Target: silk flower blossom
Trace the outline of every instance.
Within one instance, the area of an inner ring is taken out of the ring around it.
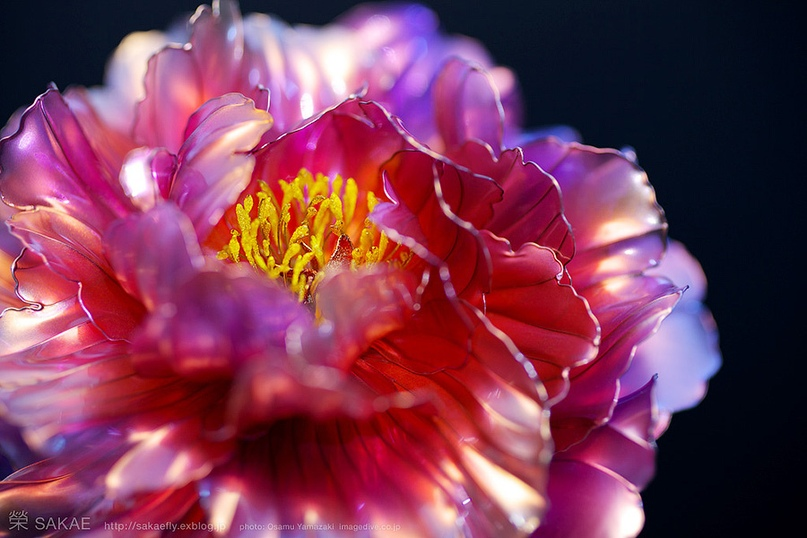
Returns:
[[[685,247],[667,239],[667,223],[645,173],[630,154],[583,145],[570,129],[523,130],[518,81],[471,38],[442,35],[433,12],[416,5],[362,5],[325,28],[293,27],[260,13],[242,17],[235,1],[200,7],[185,27],[128,35],[114,53],[102,88],[49,89],[5,126],[0,143],[1,247],[0,420],[4,451],[17,470],[0,484],[0,513],[19,509],[40,517],[88,516],[99,536],[107,523],[195,523],[200,535],[237,536],[273,529],[286,535],[340,535],[346,528],[364,536],[636,536],[644,523],[640,492],[653,476],[655,443],[674,412],[697,405],[720,362],[714,324],[703,304],[706,279]]]

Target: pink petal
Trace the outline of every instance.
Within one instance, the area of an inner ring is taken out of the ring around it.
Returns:
[[[62,277],[55,273],[42,257],[34,252],[26,249],[15,262],[12,269],[16,283],[16,291],[20,299],[24,300],[29,305],[35,304],[42,305],[51,305],[75,296],[78,290],[77,283]]]
[[[173,422],[152,431],[131,433],[129,438],[138,440],[133,447],[120,457],[106,475],[107,495],[113,498],[125,499],[137,493],[146,492],[157,492],[172,489],[177,489],[207,476],[217,464],[222,463],[230,453],[231,443],[211,441],[205,438],[204,426],[199,418],[192,418],[187,420]]]
[[[254,159],[248,152],[253,149],[272,122],[266,112],[256,109],[252,101],[238,94],[228,94],[212,100],[201,107],[188,121],[189,132],[178,153],[179,165],[170,196],[191,220],[199,238],[205,238],[211,229],[220,219],[226,208],[231,207],[249,182],[255,163]]]
[[[107,65],[103,86],[86,90],[82,97],[89,102],[101,121],[117,132],[129,136],[134,128],[136,106],[145,96],[145,87],[144,82],[149,58],[169,43],[169,36],[156,30],[147,32],[135,32],[126,36],[115,50]]]
[[[51,89],[38,98],[22,117],[20,130],[10,137],[0,141],[0,192],[5,202],[20,209],[36,207],[51,208],[79,220],[95,230],[102,230],[110,220],[127,213],[130,209],[117,183],[117,171],[109,170],[95,153],[75,117],[56,90]]]
[[[173,153],[177,153],[184,140],[183,134],[187,120],[196,108],[205,101],[202,86],[201,76],[194,61],[192,51],[175,45],[170,45],[149,59],[147,73],[145,78],[146,98],[138,104],[134,135],[137,143],[153,147],[164,147]]]
[[[501,151],[504,126],[504,112],[492,78],[481,66],[472,64],[464,60],[453,58],[445,63],[437,75],[432,88],[437,127],[445,147],[445,152],[450,155],[467,141],[473,141],[481,143],[498,155]]]
[[[636,346],[655,333],[662,321],[672,310],[680,298],[681,291],[666,280],[642,276],[626,276],[607,279],[580,292],[589,301],[591,309],[601,326],[601,342],[597,359],[571,370],[569,391],[565,398],[552,409],[553,436],[559,451],[584,438],[592,427],[603,423],[610,417],[619,389],[619,379],[629,367]]]
[[[524,148],[525,157],[535,162],[558,181],[562,193],[566,217],[572,226],[576,245],[576,254],[569,267],[576,287],[584,288],[592,282],[609,276],[641,271],[657,264],[664,252],[667,225],[661,208],[657,205],[654,192],[644,171],[617,151],[597,149],[575,143],[567,143],[551,138],[535,142]]]
[[[119,178],[123,190],[134,206],[143,211],[147,211],[156,205],[158,201],[168,198],[177,168],[177,157],[162,148],[154,149],[143,147],[131,151],[126,157],[121,166]]]
[[[152,310],[161,305],[170,304],[174,292],[197,272],[205,263],[192,226],[187,217],[172,204],[164,202],[148,212],[117,221],[110,227],[105,236],[107,255],[114,269],[118,281],[128,292],[141,300],[148,310]]]
[[[149,59],[145,81],[145,97],[138,105],[134,135],[139,143],[154,147],[164,147],[176,154],[183,142],[187,119],[207,101],[232,92],[238,92],[255,101],[260,109],[267,109],[267,92],[259,87],[259,80],[250,80],[260,71],[252,52],[245,50],[243,26],[236,2],[215,3],[215,10],[203,5],[190,22],[192,31],[188,45],[170,44]]]

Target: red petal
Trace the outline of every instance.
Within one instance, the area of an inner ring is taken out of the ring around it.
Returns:
[[[491,322],[506,333],[526,356],[532,361],[551,398],[567,390],[566,376],[570,368],[591,361],[597,354],[599,339],[599,328],[585,301],[570,286],[559,282],[564,271],[551,250],[526,242],[514,253],[506,242],[485,235],[493,264],[493,278],[490,292],[485,294],[483,307]]]
[[[477,173],[494,179],[503,190],[503,199],[494,205],[494,213],[492,218],[484,227],[497,235],[508,240],[515,250],[528,241],[557,250],[563,262],[569,261],[574,252],[574,240],[571,234],[571,228],[564,216],[559,188],[556,181],[531,162],[525,163],[520,149],[506,150],[497,158],[492,155],[489,149],[470,141],[450,155],[453,160]]]

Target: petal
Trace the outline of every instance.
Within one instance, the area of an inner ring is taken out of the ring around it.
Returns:
[[[459,295],[489,288],[490,262],[477,228],[490,219],[493,204],[501,199],[501,190],[494,182],[437,160],[425,153],[414,151],[404,151],[397,154],[382,167],[392,202],[379,204],[373,212],[373,219],[392,240],[403,244],[432,265],[445,266],[448,274],[439,274],[446,284]]]
[[[525,157],[535,162],[558,181],[562,191],[566,218],[572,225],[576,246],[576,256],[569,266],[576,287],[583,288],[595,281],[609,276],[641,271],[657,264],[664,252],[667,225],[661,208],[657,205],[654,192],[644,171],[617,151],[597,149],[574,143],[563,143],[556,139],[551,138],[535,142],[524,148]]]
[[[90,90],[79,87],[77,88],[68,88],[63,97],[81,128],[86,137],[89,144],[104,168],[110,172],[110,176],[114,176],[115,171],[120,170],[126,154],[133,149],[135,145],[129,134],[129,130],[119,131],[106,123],[106,118],[102,116],[102,111],[95,108],[90,95]],[[121,116],[127,116],[123,112]]]
[[[564,217],[560,189],[555,180],[531,162],[525,163],[520,149],[507,150],[495,158],[488,148],[470,141],[451,154],[451,159],[479,174],[493,178],[503,190],[503,199],[494,205],[494,213],[492,218],[484,227],[497,235],[508,240],[515,250],[526,242],[533,242],[556,250],[563,261],[568,261],[574,253],[574,241],[570,226]]]
[[[146,97],[138,104],[134,130],[134,137],[139,144],[154,147],[164,147],[173,153],[177,153],[182,144],[187,120],[198,106],[205,101],[202,91],[202,80],[190,50],[176,45],[169,45],[149,59],[147,72],[145,79]]]
[[[79,297],[81,304],[94,324],[112,339],[126,339],[142,317],[142,306],[123,291],[115,278],[103,254],[102,240],[94,230],[68,214],[44,207],[34,211],[25,211],[14,216],[10,225],[15,233],[44,259],[48,265],[58,276],[79,284]],[[30,302],[40,302],[39,296],[34,296],[34,287],[27,287]],[[47,300],[48,294],[46,290],[42,300]]]
[[[445,152],[450,155],[467,141],[475,141],[484,145],[497,155],[501,152],[504,127],[504,112],[493,79],[481,66],[472,64],[465,60],[453,58],[445,63],[437,75],[432,87],[436,123],[445,148]]]
[[[148,211],[160,200],[168,198],[177,168],[177,157],[162,148],[154,149],[144,147],[135,149],[128,153],[121,167],[119,177],[120,183],[126,195],[131,201],[133,205],[142,211]]]
[[[102,121],[118,132],[128,135],[133,130],[136,105],[146,96],[144,82],[149,58],[168,44],[169,38],[166,34],[156,31],[136,32],[126,35],[114,52],[107,66],[104,78],[104,86],[87,90],[86,97]]]
[[[551,466],[548,492],[551,504],[545,521],[533,536],[537,538],[559,538],[571,536],[582,536],[593,538],[625,538],[637,536],[644,524],[644,515],[640,496],[636,488],[623,479],[605,470],[572,460],[553,462]]]
[[[235,530],[263,524],[384,525],[412,536],[439,536],[458,533],[487,535],[528,533],[536,526],[543,508],[543,451],[547,440],[542,433],[542,414],[534,382],[502,341],[493,335],[478,316],[476,327],[468,327],[471,345],[465,365],[436,376],[413,375],[395,364],[393,355],[368,353],[357,364],[356,374],[378,394],[390,389],[411,393],[410,406],[393,408],[366,418],[313,420],[297,417],[275,422],[265,434],[244,445],[229,465],[218,468],[200,487],[209,502],[209,522]],[[267,459],[284,465],[266,465]],[[426,403],[411,407],[419,399]]]
[[[22,210],[36,207],[51,208],[79,220],[95,230],[102,230],[111,219],[126,214],[130,209],[117,183],[117,171],[110,170],[95,153],[75,117],[56,90],[51,89],[38,98],[22,117],[20,130],[13,135],[0,141],[0,192],[5,202]]]
[[[596,357],[599,340],[599,327],[587,304],[570,285],[560,283],[563,269],[551,250],[526,242],[515,252],[502,240],[485,235],[493,264],[492,290],[484,296],[484,311],[494,325],[506,333],[534,365],[551,398],[567,390],[566,377],[570,368],[584,364]]]
[[[165,147],[176,155],[183,142],[187,119],[207,101],[232,92],[238,92],[255,101],[263,111],[267,106],[267,92],[259,87],[260,80],[254,80],[260,66],[255,64],[257,60],[244,46],[244,33],[240,13],[235,2],[215,2],[212,9],[202,5],[190,21],[191,35],[188,44],[170,44],[150,58],[145,78],[145,97],[137,106],[135,137],[139,143],[154,147]]]
[[[232,376],[242,364],[251,359],[268,360],[275,364],[284,364],[286,360],[286,335],[291,329],[304,330],[313,323],[309,312],[286,290],[260,276],[232,268],[236,271],[202,272],[194,275],[175,290],[170,300],[149,315],[133,340],[133,359],[138,371],[151,375],[177,374],[186,378],[206,380]]]
[[[663,279],[641,276],[612,277],[579,292],[587,299],[601,327],[601,342],[598,356],[594,361],[572,369],[570,373],[570,388],[565,398],[552,408],[552,418],[553,436],[558,450],[562,450],[584,438],[593,427],[607,421],[613,409],[619,389],[619,379],[628,368],[636,347],[656,332],[662,321],[674,308],[680,297],[682,291]]]
[[[660,266],[652,272],[669,276],[676,284],[689,286],[673,312],[661,325],[658,332],[639,346],[629,369],[621,378],[620,394],[630,394],[655,374],[658,378],[656,390],[659,408],[667,412],[673,412],[692,407],[704,397],[708,381],[719,369],[721,362],[716,326],[710,312],[699,302],[705,296],[705,277],[697,262],[680,243],[672,242]]]
[[[124,499],[141,492],[156,492],[172,489],[177,489],[206,476],[229,455],[230,443],[211,441],[205,437],[204,427],[199,418],[192,418],[182,421],[176,421],[152,431],[130,433],[130,439],[141,439],[117,461],[107,474],[105,480],[108,495],[114,498]],[[187,441],[193,439],[192,444]]]
[[[648,483],[655,470],[655,449],[653,434],[657,418],[652,381],[636,393],[619,401],[609,423],[593,430],[583,442],[555,455],[550,468],[549,488],[550,506],[546,519],[534,536],[541,538],[555,536],[634,537],[642,528],[644,517],[639,491]]]
[[[249,181],[256,161],[248,152],[253,149],[272,122],[266,111],[256,110],[252,101],[238,94],[228,94],[204,104],[188,121],[189,132],[178,154],[179,165],[170,196],[191,220],[199,238],[206,238],[211,228],[220,220],[226,208],[232,206]]]
[[[116,222],[107,230],[104,240],[108,257],[114,269],[117,280],[129,293],[139,298],[150,311],[158,306],[170,303],[173,293],[196,273],[205,263],[190,221],[177,207],[167,202],[157,206],[146,213],[134,215]]]
[[[478,42],[463,36],[446,36],[441,33],[438,19],[430,9],[416,4],[391,4],[387,6],[359,6],[340,19],[340,23],[348,28],[357,44],[350,63],[359,59],[358,71],[352,80],[367,83],[367,97],[384,105],[401,117],[406,128],[420,140],[437,149],[441,144],[434,119],[437,111],[433,97],[439,79],[450,85],[455,82],[451,68],[441,75],[443,66],[457,58],[486,70],[487,74],[482,76],[497,95],[504,111],[505,129],[519,124],[521,119],[521,104],[515,77],[508,69],[494,66],[490,56]],[[484,117],[485,125],[500,124],[501,114],[496,112],[494,117]],[[483,87],[484,93],[469,92],[475,96],[487,96],[488,88]],[[446,91],[438,90],[439,95],[447,95]],[[470,101],[480,104],[486,100]],[[497,140],[494,133],[492,140]]]
[[[409,272],[371,267],[358,270],[329,272],[328,276],[317,288],[315,302],[320,315],[320,333],[329,333],[322,340],[322,349],[315,351],[314,344],[309,342],[311,349],[304,350],[306,354],[316,354],[329,358],[320,362],[330,364],[350,365],[357,355],[367,349],[372,342],[397,329],[401,329],[414,311],[420,307],[418,287],[422,282]],[[337,349],[324,349],[325,346]]]

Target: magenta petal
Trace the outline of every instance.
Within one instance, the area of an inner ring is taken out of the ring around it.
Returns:
[[[581,462],[564,460],[553,462],[550,468],[549,494],[550,506],[546,518],[532,538],[564,538],[574,536],[590,538],[628,538],[637,536],[645,522],[641,499],[638,490],[631,484],[617,475]]]
[[[39,207],[51,208],[80,220],[96,230],[101,230],[108,221],[129,211],[125,198],[117,185],[117,172],[107,169],[95,154],[76,119],[59,93],[53,89],[43,94],[23,115],[19,132],[0,142],[0,192],[5,202],[20,209]]]
[[[284,363],[286,359],[286,333],[290,330],[303,331],[313,323],[310,314],[288,291],[260,276],[235,270],[231,272],[200,272],[173,290],[170,302],[152,312],[141,327],[133,342],[134,360],[138,370],[149,375],[176,374],[194,379],[210,380],[217,377],[229,377],[246,361],[258,358]]]
[[[585,437],[592,427],[604,423],[610,417],[619,389],[619,379],[628,368],[636,347],[656,331],[664,318],[672,311],[680,297],[682,291],[663,279],[641,276],[626,276],[608,279],[582,291],[582,295],[589,301],[592,311],[600,323],[602,338],[597,359],[570,371],[570,391],[563,400],[552,409],[553,436],[560,451]]]
[[[608,424],[593,430],[583,442],[555,455],[550,468],[549,490],[550,508],[546,519],[534,537],[587,536],[610,538],[636,536],[641,529],[644,518],[639,492],[651,479],[655,470],[655,448],[653,435],[657,419],[652,381],[636,393],[619,401]]]
[[[271,119],[266,112],[255,109],[253,102],[239,94],[228,94],[212,100],[204,105],[190,118],[188,125],[191,130],[178,153],[179,165],[170,196],[191,220],[199,237],[204,239],[226,210],[233,204],[249,182],[256,161],[248,152],[254,148],[271,124]]]
[[[91,148],[104,168],[112,174],[121,168],[122,163],[127,153],[133,149],[135,145],[129,134],[129,124],[124,131],[117,130],[106,123],[107,118],[101,118],[102,111],[94,108],[91,95],[91,90],[71,87],[66,90],[63,97],[84,133]]]
[[[163,203],[146,213],[134,215],[116,222],[108,230],[105,237],[107,255],[114,268],[118,281],[130,293],[140,299],[149,310],[154,310],[158,305],[169,304],[174,293],[204,265],[204,260],[191,223],[184,214],[171,203]]]
[[[644,171],[617,151],[598,149],[574,143],[567,143],[551,138],[536,142],[524,148],[525,157],[535,162],[558,181],[562,191],[566,217],[572,226],[577,252],[569,267],[575,286],[582,288],[594,281],[610,276],[642,271],[657,264],[664,252],[667,226],[662,210],[656,203],[655,195]]]
[[[446,153],[451,155],[454,150],[469,140],[486,144],[496,155],[501,151],[504,126],[504,112],[498,94],[491,76],[479,66],[455,58],[447,61],[438,74],[432,88],[436,120],[439,133],[445,145]]]
[[[12,259],[19,254],[23,247],[19,239],[13,236],[8,229],[6,222],[17,210],[5,204],[0,201],[0,256],[8,256]],[[4,266],[10,266],[10,264],[4,264]]]

